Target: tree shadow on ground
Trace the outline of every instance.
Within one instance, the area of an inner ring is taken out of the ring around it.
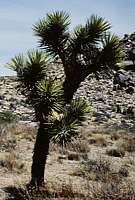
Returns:
[[[60,199],[69,200],[80,199],[84,200],[85,199],[85,195],[81,193],[77,193],[69,190],[65,187],[61,188],[58,191],[53,188],[49,189],[51,188],[44,187],[41,189],[28,190],[24,188],[12,186],[8,186],[10,187],[5,187],[3,190],[7,195],[5,200],[43,200]]]
[[[10,187],[6,187],[2,190],[7,194],[6,199],[7,200],[27,200],[28,198],[27,197],[28,195],[26,190],[21,188],[22,187],[8,186]]]

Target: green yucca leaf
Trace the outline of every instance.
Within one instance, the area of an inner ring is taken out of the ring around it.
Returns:
[[[101,64],[111,66],[116,64],[117,63],[121,62],[123,54],[122,46],[122,42],[121,44],[120,40],[117,36],[113,35],[112,36],[109,32],[107,35],[106,33],[102,40],[102,43],[103,47],[101,53],[100,51],[99,61]]]
[[[65,146],[72,141],[73,137],[75,137],[77,134],[78,127],[77,125],[72,123],[72,124],[69,125],[71,126],[63,126],[65,125],[60,123],[62,122],[59,121],[59,125],[57,122],[57,127],[54,127],[53,125],[53,129],[50,130],[50,137],[53,142],[58,144],[62,146]]]
[[[110,24],[101,17],[95,16],[97,15],[92,15],[87,21],[85,25],[85,26],[80,25],[75,28],[73,34],[71,34],[69,45],[68,47],[69,55],[71,54],[74,58],[76,54],[76,61],[78,57],[78,54],[80,54],[84,57],[85,61],[85,65],[89,65],[89,63],[93,63],[94,60],[97,55],[97,50],[99,49],[101,40],[102,40],[102,36],[110,29]],[[82,61],[80,64],[82,65]],[[84,63],[84,60],[83,61]]]
[[[89,36],[93,41],[94,42],[100,40],[102,35],[111,28],[110,24],[107,21],[103,20],[105,19],[96,15],[92,15],[90,18],[90,19],[87,20],[85,27],[86,31]]]
[[[81,99],[75,99],[77,100],[72,100],[71,103],[64,114],[64,120],[65,124],[66,124],[70,123],[69,124],[75,121],[76,121],[76,124],[77,122],[79,126],[81,123],[82,122],[89,118],[90,116],[91,110],[89,105],[85,100]]]
[[[61,146],[65,145],[69,142],[71,142],[72,138],[78,133],[78,129],[81,125],[82,122],[90,118],[91,114],[91,110],[90,107],[85,100],[79,99],[75,100],[73,100],[69,106],[65,108],[63,115],[58,119],[55,120],[51,128],[50,129],[50,136],[53,142],[59,143]]]
[[[62,98],[63,92],[61,84],[58,81],[44,80],[38,83],[37,82],[36,90],[37,94],[35,96],[32,101],[33,106],[36,107],[36,111],[37,109],[39,113],[42,113],[47,116],[47,115],[52,114],[55,112],[59,112],[58,113],[62,111],[63,105],[64,103]]]
[[[114,65],[120,61],[122,57],[121,50],[120,41],[117,37],[117,40],[114,35],[109,35],[108,31],[110,30],[111,26],[105,19],[97,15],[93,15],[87,20],[85,25],[78,25],[71,34],[68,30],[70,22],[69,15],[65,12],[61,11],[57,11],[52,13],[47,14],[46,18],[42,19],[36,24],[35,24],[33,28],[35,35],[39,37],[40,46],[45,49],[46,52],[55,57],[60,58],[63,64],[66,75],[71,73],[68,71],[76,71],[76,67],[80,70],[80,74],[84,74],[88,75],[90,73],[94,73],[96,77],[99,77],[97,73],[104,72],[101,74],[109,74]]]
[[[47,17],[41,20],[37,23],[35,24],[33,29],[35,34],[35,35],[39,37],[39,42],[41,47],[42,47],[52,56],[61,55],[66,47],[66,44],[69,37],[69,33],[67,32],[69,24],[70,24],[69,16],[66,12],[60,11],[62,12],[57,11],[56,12],[50,13],[47,14]]]
[[[15,71],[17,72],[18,81],[20,81],[20,88],[27,93],[28,91],[28,93],[34,88],[38,81],[39,81],[43,80],[46,76],[47,66],[49,62],[48,56],[44,53],[40,51],[36,50],[37,51],[29,51],[26,58],[25,59],[23,55],[15,56],[8,65],[11,68]]]
[[[24,59],[23,55],[20,54],[11,59],[11,61],[8,65],[8,67],[17,72],[17,74],[20,74],[24,67],[25,60]]]

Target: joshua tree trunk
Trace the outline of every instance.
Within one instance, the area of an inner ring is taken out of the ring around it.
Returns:
[[[63,83],[64,93],[64,98],[66,103],[70,103],[70,102],[72,99],[74,94],[77,90],[79,86],[79,84],[82,82],[78,80],[78,81],[73,80],[69,79],[66,78],[64,84]]]
[[[72,99],[74,94],[77,90],[78,89],[81,82],[85,80],[85,78],[89,75],[89,71],[87,70],[83,70],[79,68],[81,67],[76,66],[76,67],[73,71],[66,73],[66,69],[65,72],[66,77],[65,80],[63,84],[64,92],[64,98],[66,103],[70,103],[70,102]]]
[[[49,148],[49,139],[48,130],[46,129],[44,124],[40,123],[40,125],[38,131],[34,148],[33,159],[33,161],[31,171],[31,184],[34,185],[39,186],[43,184],[44,182],[45,167],[48,154]]]

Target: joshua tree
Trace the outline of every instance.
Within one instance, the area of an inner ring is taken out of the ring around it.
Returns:
[[[122,54],[122,50],[120,41],[118,37],[109,33],[109,29],[111,28],[110,24],[101,17],[96,16],[92,15],[87,21],[85,25],[78,25],[71,34],[68,30],[70,23],[70,19],[68,14],[62,11],[58,11],[51,13],[47,14],[46,18],[41,19],[38,23],[35,24],[33,28],[35,35],[39,37],[39,41],[40,47],[44,49],[51,57],[60,59],[63,65],[66,78],[63,85],[64,87],[64,95],[66,102],[70,102],[73,96],[74,92],[78,89],[79,85],[89,74],[93,73],[98,79],[100,74],[107,75],[111,75],[112,70],[116,63],[120,62]]]
[[[41,185],[44,181],[45,166],[49,150],[49,144],[51,140],[65,146],[66,143],[71,141],[72,137],[76,135],[79,127],[82,121],[86,120],[89,116],[90,112],[90,108],[87,103],[83,100],[78,99],[76,100],[72,100],[69,105],[65,105],[63,98],[63,88],[61,84],[54,80],[48,79],[46,75],[47,67],[49,61],[45,53],[37,51],[28,53],[27,57],[25,58],[21,55],[14,57],[9,65],[9,66],[17,72],[18,82],[18,88],[25,96],[27,100],[32,106],[34,108],[36,120],[39,122],[39,126],[35,143],[33,157],[33,161],[31,171],[31,184],[37,185]]]

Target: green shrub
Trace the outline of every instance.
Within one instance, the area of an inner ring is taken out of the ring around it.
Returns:
[[[5,123],[11,123],[17,121],[18,117],[10,111],[2,111],[4,112],[0,112],[0,124]]]

